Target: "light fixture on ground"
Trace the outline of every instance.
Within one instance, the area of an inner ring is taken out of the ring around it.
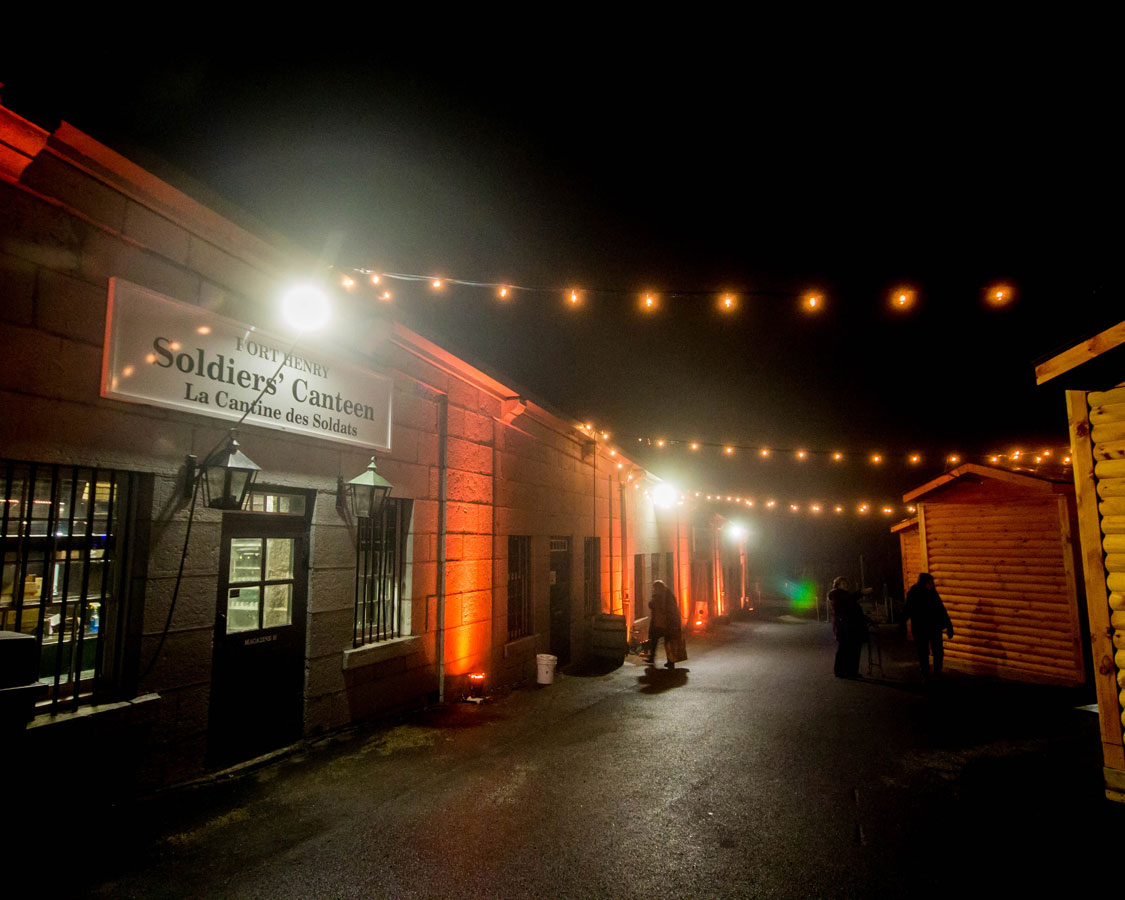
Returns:
[[[379,515],[394,486],[377,472],[376,459],[374,455],[365,471],[347,482],[347,491],[350,497],[353,514],[358,518],[373,518]]]
[[[241,509],[260,468],[240,450],[235,429],[230,429],[226,443],[213,450],[197,468],[196,458],[190,454],[186,459],[185,498],[193,496],[197,481],[202,481],[204,503],[207,507],[232,510]]]

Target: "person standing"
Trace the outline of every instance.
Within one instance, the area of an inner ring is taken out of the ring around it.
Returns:
[[[860,598],[871,590],[851,592],[848,580],[841,575],[833,581],[833,588],[828,595],[828,603],[833,625],[833,630],[838,644],[834,666],[834,675],[843,678],[860,678],[859,669],[861,649],[867,638],[868,619],[859,605]]]
[[[913,634],[923,680],[928,682],[931,678],[929,657],[932,651],[934,678],[941,678],[944,653],[942,631],[951,639],[954,633],[952,623],[944,604],[936,590],[934,579],[929,573],[921,573],[916,583],[908,591],[905,605],[903,630],[908,620],[913,622]]]
[[[682,638],[682,623],[679,605],[674,594],[663,581],[657,580],[653,582],[652,598],[649,603],[650,613],[648,652],[647,663],[654,664],[658,641],[662,636],[665,640],[666,668],[675,669],[675,663],[668,654],[668,645],[670,640],[677,641]]]

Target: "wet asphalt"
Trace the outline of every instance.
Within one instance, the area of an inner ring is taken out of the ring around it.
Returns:
[[[1082,691],[1015,685],[951,674],[939,689],[923,689],[909,648],[892,628],[879,637],[883,665],[858,682],[832,677],[833,638],[827,624],[772,617],[738,621],[689,639],[689,659],[674,672],[644,666],[636,656],[610,672],[560,673],[553,685],[497,693],[482,705],[454,703],[313,742],[271,763],[107,811],[60,855],[50,835],[43,835],[40,889],[34,895],[158,898],[547,898],[748,898],[1004,896],[1066,880],[1084,893],[1121,883],[1114,870],[1125,835],[1125,806],[1104,800],[1096,714],[1076,708],[1093,700]]]

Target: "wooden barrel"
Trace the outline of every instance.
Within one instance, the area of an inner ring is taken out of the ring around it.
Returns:
[[[601,659],[614,660],[620,664],[624,662],[627,649],[627,634],[626,621],[624,615],[606,614],[600,614],[595,617],[593,629],[591,650],[593,657]]]

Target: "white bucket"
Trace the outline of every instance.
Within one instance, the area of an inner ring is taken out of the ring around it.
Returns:
[[[537,683],[541,685],[548,685],[553,683],[554,674],[557,661],[557,657],[550,654],[537,654]]]

